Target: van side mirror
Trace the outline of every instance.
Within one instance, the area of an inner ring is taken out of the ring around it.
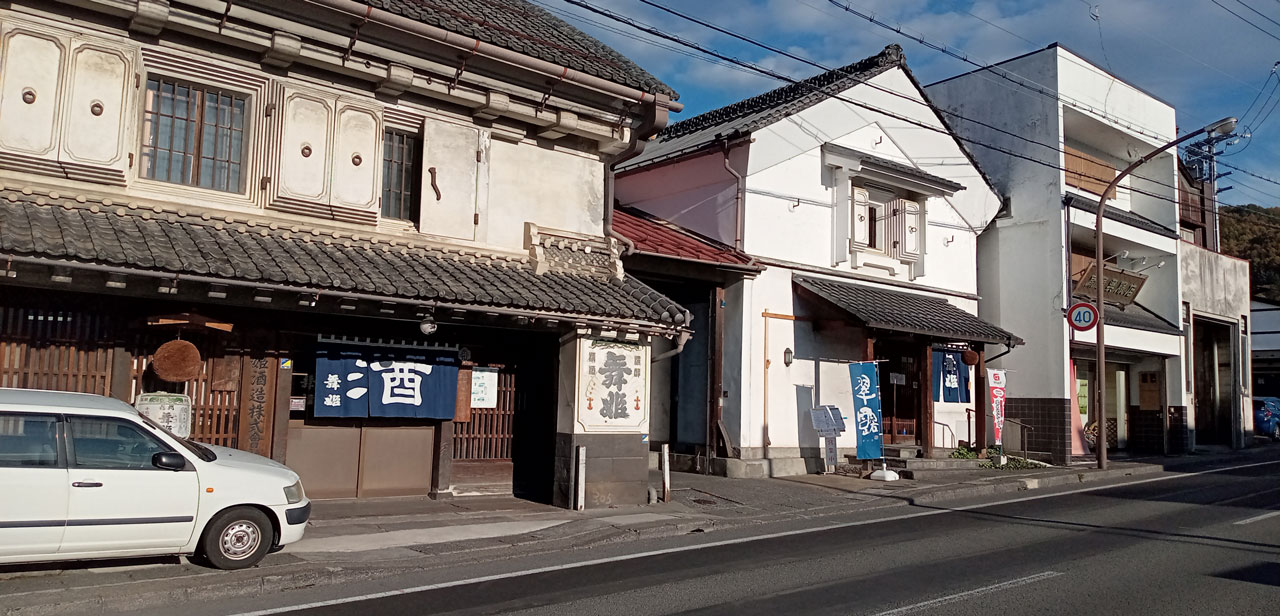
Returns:
[[[186,466],[187,461],[182,455],[176,452],[158,452],[152,456],[152,463],[155,467],[166,470],[177,471],[183,470]]]

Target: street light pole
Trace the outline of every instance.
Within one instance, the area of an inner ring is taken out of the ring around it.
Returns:
[[[1139,167],[1166,150],[1205,133],[1211,136],[1230,134],[1235,128],[1238,119],[1228,117],[1187,134],[1153,150],[1124,169],[1109,183],[1100,196],[1096,214],[1095,233],[1095,273],[1097,280],[1095,306],[1097,312],[1096,335],[1096,359],[1097,391],[1095,398],[1093,422],[1097,426],[1096,447],[1098,468],[1106,470],[1107,466],[1107,430],[1105,414],[1106,386],[1105,323],[1104,303],[1105,275],[1103,223],[1107,196],[1117,187],[1121,180],[1129,175]]]

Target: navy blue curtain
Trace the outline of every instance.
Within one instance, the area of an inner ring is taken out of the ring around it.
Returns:
[[[384,417],[453,420],[457,397],[459,364],[456,353],[424,353],[374,347],[321,348],[317,353],[315,417]]]
[[[969,387],[970,373],[970,367],[963,363],[961,353],[950,351],[940,351],[934,350],[932,354],[932,388],[934,401],[969,403],[970,399]]]

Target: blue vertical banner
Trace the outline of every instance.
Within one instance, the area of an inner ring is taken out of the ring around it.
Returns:
[[[876,362],[858,362],[850,364],[851,381],[855,405],[854,430],[857,439],[856,449],[857,459],[878,459],[883,457],[882,444],[882,408],[877,366]]]

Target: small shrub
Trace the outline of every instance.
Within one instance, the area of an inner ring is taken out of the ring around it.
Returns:
[[[974,459],[978,458],[978,453],[970,448],[961,446],[952,451],[949,457],[959,459]]]

